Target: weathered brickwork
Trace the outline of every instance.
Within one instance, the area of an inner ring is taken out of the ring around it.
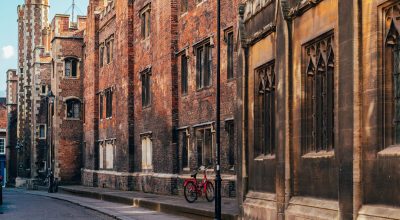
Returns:
[[[8,70],[7,73],[7,92],[6,90],[7,98],[6,96],[7,102],[7,126],[6,151],[6,155],[8,178],[8,183],[14,183],[15,179],[17,176],[17,151],[16,147],[17,141],[17,124],[18,108],[17,110],[18,104],[18,77],[17,70]]]
[[[18,117],[18,146],[22,146],[18,154],[18,174],[22,177],[31,177],[35,176],[35,171],[30,168],[35,166],[32,156],[32,147],[33,139],[32,132],[33,128],[32,119],[33,97],[32,92],[35,93],[33,86],[33,67],[34,51],[36,47],[42,45],[42,30],[47,25],[49,4],[48,0],[26,0],[23,5],[18,7],[18,61],[19,80]]]
[[[36,46],[34,56],[32,69],[34,74],[32,78],[33,87],[32,102],[33,103],[32,110],[32,123],[31,128],[32,140],[31,147],[32,145],[31,157],[32,163],[30,167],[32,171],[31,174],[33,178],[39,177],[44,178],[46,175],[47,149],[46,135],[42,135],[46,133],[48,116],[48,103],[46,97],[50,87],[51,81],[50,79],[51,75],[51,59],[48,47],[40,46]],[[48,32],[44,31],[41,39],[48,39]],[[40,45],[46,45],[45,41]],[[47,28],[43,29],[47,31]]]
[[[82,166],[83,130],[83,125],[85,106],[83,95],[83,88],[84,68],[83,35],[86,25],[86,17],[79,17],[76,23],[71,23],[69,15],[56,15],[51,24],[51,53],[53,65],[53,71],[51,77],[51,92],[55,97],[53,105],[54,112],[51,112],[52,116],[49,126],[51,131],[50,136],[50,145],[54,153],[54,164],[52,164],[55,176],[63,183],[80,182],[80,170]]]
[[[82,184],[136,190],[164,194],[177,194],[182,192],[182,179],[187,178],[191,171],[202,164],[197,164],[196,138],[190,138],[190,166],[183,170],[178,164],[182,163],[180,135],[183,128],[189,128],[193,137],[197,131],[194,127],[206,123],[211,129],[215,116],[216,48],[212,49],[212,84],[208,90],[196,91],[196,57],[189,57],[189,94],[180,94],[180,51],[188,45],[192,48],[198,41],[211,36],[211,42],[215,42],[215,1],[206,1],[198,6],[190,2],[187,15],[181,15],[179,1],[137,1],[133,2],[111,1],[106,4],[102,1],[91,1],[89,6],[88,22],[85,39],[86,44],[85,75],[84,83],[85,87],[86,116],[84,128],[85,150],[85,168],[82,175]],[[224,181],[224,196],[235,196],[236,153],[228,152],[236,152],[235,135],[229,139],[227,133],[223,129],[222,142],[222,168],[227,181]],[[235,99],[236,84],[234,77],[228,80],[226,75],[227,67],[226,59],[227,48],[224,43],[222,51],[222,121],[222,127],[234,121]],[[223,10],[224,29],[231,31],[236,28],[236,12]],[[110,90],[112,93],[112,117],[106,116],[107,104],[105,98]],[[144,89],[143,84],[144,77],[148,77],[150,88],[145,101],[143,97]],[[113,43],[112,59],[108,63],[106,48],[110,39]],[[236,8],[236,3],[229,1],[223,1],[223,8]],[[149,27],[143,27],[143,19],[147,19]],[[143,159],[151,157],[151,162]],[[228,162],[228,156],[234,157]],[[189,34],[196,30],[196,35]],[[196,24],[197,19],[202,24]],[[210,179],[214,178],[210,172]]]

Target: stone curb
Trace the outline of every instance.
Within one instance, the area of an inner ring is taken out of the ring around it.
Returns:
[[[188,217],[195,219],[214,219],[214,212],[212,211],[181,206],[164,202],[155,201],[144,198],[134,198],[126,197],[115,195],[109,195],[104,193],[85,191],[86,190],[73,189],[60,186],[58,190],[68,193],[80,196],[102,200],[110,202],[118,203],[128,205],[132,205],[138,207],[149,209],[166,213]],[[222,219],[227,220],[237,220],[238,216],[233,214],[227,213],[222,213]]]

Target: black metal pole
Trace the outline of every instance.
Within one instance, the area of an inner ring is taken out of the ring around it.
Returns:
[[[215,219],[220,220],[221,218],[221,185],[220,164],[220,109],[220,81],[221,59],[221,35],[220,31],[221,27],[221,15],[220,0],[217,0],[217,69],[216,102],[216,178],[215,182],[216,188],[215,211]]]

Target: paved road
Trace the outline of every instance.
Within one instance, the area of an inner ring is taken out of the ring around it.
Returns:
[[[94,211],[63,201],[57,200],[51,198],[23,193],[23,192],[15,190],[5,190],[3,193],[3,205],[0,210],[3,214],[0,214],[0,219],[14,220],[53,220],[74,219],[78,220],[89,219],[96,219],[107,220],[112,218]]]
[[[12,189],[7,189],[3,192],[4,200],[3,206],[0,206],[0,219],[14,220],[82,220],[86,219],[91,220],[93,219],[98,220],[121,219],[126,220],[130,219],[141,220],[162,219],[165,220],[180,219],[182,220],[187,218],[175,216],[140,208],[112,203],[93,199],[85,198],[64,194],[47,194],[46,192],[34,191],[28,191]],[[54,198],[46,197],[48,196],[53,196]],[[108,213],[106,215],[100,213]]]

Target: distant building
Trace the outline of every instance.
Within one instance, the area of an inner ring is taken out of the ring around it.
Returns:
[[[7,125],[7,114],[6,97],[2,98],[4,97],[0,98],[0,174],[3,178],[3,183],[2,181],[3,187],[7,181],[6,157],[6,145]]]
[[[17,147],[17,121],[18,111],[17,107],[18,99],[18,75],[16,70],[7,70],[7,89],[6,93],[7,95],[7,113],[8,117],[7,122],[7,127],[6,150],[7,172],[8,179],[7,183],[14,183],[17,176],[17,150],[16,145]]]

